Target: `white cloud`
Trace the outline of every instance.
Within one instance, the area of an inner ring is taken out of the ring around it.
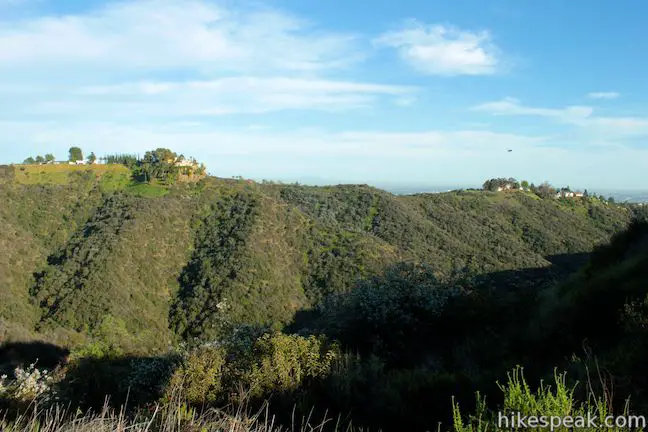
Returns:
[[[88,67],[97,73],[102,69],[129,71],[148,71],[162,69],[178,70],[197,69],[206,74],[234,71],[252,71],[259,72],[276,70],[315,71],[342,66],[350,63],[360,55],[353,35],[318,31],[311,24],[284,13],[269,9],[242,11],[227,9],[202,0],[143,0],[113,3],[88,14],[44,17],[17,22],[4,22],[0,31],[0,67],[12,69],[27,67],[50,66],[55,68]]]
[[[450,26],[438,25],[429,26],[415,21],[410,21],[401,29],[385,33],[374,41],[379,45],[396,48],[403,59],[420,72],[433,75],[485,75],[495,73],[500,63],[499,50],[494,44],[491,39],[490,33],[486,31],[474,32],[462,30]]]
[[[43,17],[0,23],[0,106],[12,106],[6,115],[15,118],[32,115],[64,116],[72,115],[92,121],[98,118],[125,118],[144,121],[156,116],[213,115],[266,112],[289,109],[340,110],[367,106],[389,98],[395,104],[411,103],[415,100],[417,88],[329,78],[362,57],[357,38],[351,35],[320,30],[312,24],[281,11],[265,8],[234,9],[203,0],[143,0],[112,3],[84,14]]]
[[[587,95],[590,99],[615,99],[619,97],[620,97],[620,93],[616,92],[592,92]]]

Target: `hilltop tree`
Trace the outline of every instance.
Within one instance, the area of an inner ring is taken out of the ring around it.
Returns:
[[[40,164],[45,162],[45,158],[42,156],[38,155],[37,157],[36,155],[35,162],[39,164]]]
[[[23,164],[35,164],[36,162],[34,158],[30,156],[31,157],[26,158],[23,162]]]
[[[513,178],[493,178],[495,179],[490,179],[483,183],[483,190],[493,191],[497,191],[499,187],[505,188],[508,186],[512,189],[518,189],[520,186],[519,182]]]
[[[153,164],[171,164],[175,162],[177,158],[177,154],[169,149],[163,148],[158,148],[158,149],[151,151],[146,152],[142,162]]]
[[[69,150],[69,161],[74,162],[84,159],[82,150],[78,147],[71,147]]]
[[[91,152],[87,158],[87,160],[89,164],[93,164],[95,163],[97,159],[94,153],[95,152]]]
[[[539,186],[538,187],[536,193],[539,197],[543,198],[547,198],[555,194],[556,193],[556,189],[549,184],[549,183],[545,181]]]
[[[111,155],[107,155],[102,158],[106,164],[119,164],[129,167],[127,168],[133,169],[138,165],[139,159],[137,155],[131,154],[115,154]]]
[[[166,184],[174,183],[178,173],[178,168],[175,164],[177,160],[177,154],[166,148],[159,148],[153,151],[148,151],[142,159],[134,171],[135,175],[145,182],[150,182],[154,180]]]
[[[527,180],[523,180],[521,183],[521,187],[525,188],[523,189],[528,189],[529,187],[529,182]]]
[[[49,153],[45,155],[45,158],[46,162],[51,162],[55,161],[55,156],[53,154]]]

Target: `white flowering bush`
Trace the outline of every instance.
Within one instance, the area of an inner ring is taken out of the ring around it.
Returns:
[[[8,375],[4,374],[0,376],[0,398],[5,397],[5,395],[8,390],[7,376]]]
[[[52,388],[53,378],[46,369],[40,370],[34,364],[30,364],[27,368],[17,367],[14,371],[15,379],[9,380],[6,374],[0,377],[0,397],[23,402],[28,401],[32,401],[50,392]]]

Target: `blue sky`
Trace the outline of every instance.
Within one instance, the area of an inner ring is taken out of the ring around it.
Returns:
[[[100,154],[120,152],[142,153],[151,148],[166,147],[204,161],[215,176],[400,185],[480,185],[486,178],[503,176],[591,189],[648,189],[648,57],[643,53],[648,43],[648,4],[640,0],[614,1],[478,1],[402,0],[395,2],[324,0],[159,0],[115,1],[0,0],[0,163],[20,161],[30,155],[51,152],[62,158],[72,144]]]

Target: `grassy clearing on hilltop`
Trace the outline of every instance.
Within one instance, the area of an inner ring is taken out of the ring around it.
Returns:
[[[77,165],[60,164],[56,165],[14,165],[14,174],[15,182],[19,184],[30,185],[69,185],[74,179],[74,175],[90,173],[96,176],[102,189],[109,191],[119,190],[125,187],[130,183],[131,171],[123,165],[111,164]]]

